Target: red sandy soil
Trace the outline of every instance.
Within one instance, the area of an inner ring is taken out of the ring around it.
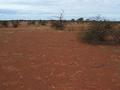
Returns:
[[[0,90],[120,90],[120,46],[106,46],[98,45],[96,46],[84,44],[79,41],[76,37],[76,33],[74,32],[60,31],[62,32],[55,31],[51,31],[51,32],[35,30],[31,31],[25,30],[21,31],[11,30],[7,30],[5,31],[0,31]]]

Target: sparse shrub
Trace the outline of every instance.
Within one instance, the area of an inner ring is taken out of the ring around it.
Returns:
[[[36,25],[36,21],[34,20],[30,20],[29,22],[28,20],[28,25]]]
[[[84,32],[82,36],[82,41],[95,44],[107,44],[120,43],[120,30],[113,30],[112,28],[112,24],[108,22],[99,21],[97,22],[93,22],[89,29]]]
[[[7,21],[0,21],[1,28],[2,27],[8,27],[9,26],[9,22]]]
[[[27,25],[31,25],[32,24],[31,21],[27,21]]]
[[[19,21],[13,21],[11,22],[13,27],[16,28],[19,26]]]
[[[40,24],[41,24],[42,20],[38,20],[37,23]]]
[[[13,27],[16,28],[18,27],[18,24],[17,23],[13,23]]]
[[[64,30],[65,26],[63,22],[59,21],[54,21],[51,23],[51,27],[55,28],[57,30]]]
[[[76,20],[75,19],[71,19],[71,22],[76,22]]]
[[[44,21],[41,20],[37,22],[39,23],[39,24],[44,26],[48,23],[47,22],[43,20]]]
[[[32,25],[36,25],[36,21],[32,20],[31,23]]]
[[[64,10],[62,10],[62,11],[59,16],[58,15],[59,20],[52,21],[51,26],[52,27],[56,29],[57,30],[64,30],[65,26],[65,20],[63,19],[64,15]]]
[[[112,34],[113,39],[116,43],[120,43],[120,30],[116,30],[112,31],[111,36]]]
[[[106,31],[104,27],[103,23],[99,22],[94,22],[90,27],[84,34],[83,40],[87,41],[88,42],[99,42],[104,41],[104,38],[106,34]]]
[[[84,18],[81,18],[77,19],[77,22],[81,22],[84,21]]]

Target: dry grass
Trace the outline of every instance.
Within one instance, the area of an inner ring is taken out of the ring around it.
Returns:
[[[31,24],[33,25],[29,25],[28,22],[22,22],[19,24],[19,28],[13,28],[12,24],[9,24],[9,27],[2,27],[0,30],[10,30],[8,29],[15,30],[38,30],[47,31],[45,30],[49,31],[53,31],[56,29],[52,27],[51,26],[51,22],[47,22],[46,25],[37,24],[35,25]],[[83,31],[88,30],[91,25],[91,22],[83,22],[79,23],[75,22],[68,22],[67,24],[66,22],[65,29],[62,31],[72,31],[79,32]],[[113,31],[114,30],[120,30],[120,24],[118,23],[114,24],[112,26]]]
[[[67,25],[65,29],[67,31],[80,31],[88,29],[88,26],[91,24],[87,23],[78,23],[80,24],[76,23],[71,23]]]

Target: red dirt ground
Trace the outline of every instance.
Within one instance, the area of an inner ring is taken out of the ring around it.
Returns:
[[[33,31],[13,31],[8,30],[4,31],[0,31],[0,90],[120,90],[120,47],[118,46],[106,46],[98,45],[100,46],[95,46],[84,44],[78,41],[76,37],[76,33],[74,32],[53,32],[55,31],[50,32],[38,31],[39,30]]]

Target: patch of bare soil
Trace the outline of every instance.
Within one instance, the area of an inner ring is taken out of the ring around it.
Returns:
[[[106,46],[98,45],[100,46],[95,46],[84,44],[78,41],[76,37],[76,33],[74,32],[63,32],[65,31],[59,32],[40,32],[36,30],[37,31],[4,31],[0,32],[0,90],[120,90],[120,47],[118,46]]]

